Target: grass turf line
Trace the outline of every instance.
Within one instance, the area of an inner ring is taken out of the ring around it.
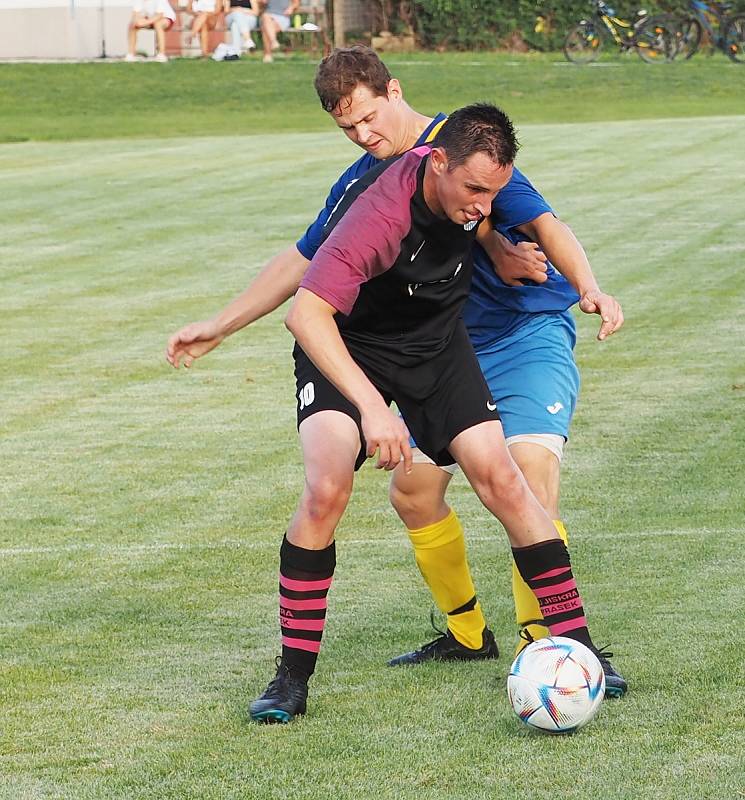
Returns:
[[[0,797],[16,798],[475,798],[521,796],[660,800],[739,796],[743,771],[743,679],[738,620],[742,617],[741,511],[734,489],[741,481],[743,363],[730,355],[744,333],[742,313],[743,191],[730,177],[743,171],[742,118],[657,122],[523,127],[521,164],[583,239],[604,286],[623,300],[628,327],[609,343],[594,343],[595,319],[581,318],[578,354],[585,383],[567,457],[563,492],[575,563],[599,641],[612,640],[633,691],[623,702],[604,705],[600,718],[578,736],[551,740],[522,730],[508,709],[503,685],[508,662],[387,671],[384,659],[426,639],[428,600],[386,496],[384,476],[365,468],[339,534],[339,562],[327,637],[307,719],[287,729],[251,727],[245,720],[245,702],[265,685],[276,649],[276,548],[302,479],[294,428],[289,340],[277,317],[259,322],[186,373],[172,373],[160,354],[173,327],[210,311],[229,298],[316,211],[326,177],[354,157],[334,133],[222,139],[15,145],[0,149],[7,226],[0,253],[3,270],[3,320],[9,335],[1,407],[2,520]],[[469,534],[474,571],[483,605],[507,655],[512,645],[507,543],[460,479],[451,494]],[[198,174],[192,165],[214,145],[235,157]],[[286,160],[286,152],[310,152],[302,171]]]

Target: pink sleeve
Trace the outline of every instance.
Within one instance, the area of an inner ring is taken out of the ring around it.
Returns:
[[[390,167],[355,200],[314,256],[301,285],[323,299],[339,311],[348,315],[352,310],[362,284],[383,273],[393,265],[399,255],[401,242],[409,232],[411,224],[410,201],[416,189],[416,174],[422,155],[413,151]]]

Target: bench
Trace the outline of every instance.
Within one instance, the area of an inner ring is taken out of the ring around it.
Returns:
[[[292,16],[292,25],[288,30],[280,34],[280,39],[292,49],[295,41],[299,44],[308,43],[312,52],[318,50],[321,42],[323,54],[327,55],[331,48],[328,31],[326,8],[325,0],[311,0],[301,4]],[[181,8],[176,13],[176,22],[166,33],[166,53],[169,57],[190,56],[198,56],[201,52],[199,38],[190,39],[191,26],[193,17]],[[215,28],[209,32],[209,51],[213,52],[217,45],[230,40],[229,30],[225,22],[225,14],[219,13]],[[253,32],[257,43],[257,49],[260,50],[260,27]]]
[[[291,27],[280,35],[280,38],[289,37],[290,42],[296,38],[302,40],[309,39],[311,52],[315,52],[318,48],[319,40],[323,45],[323,56],[328,55],[331,49],[331,45],[328,35],[328,23],[326,9],[326,0],[312,0],[306,3],[301,3],[293,15]]]

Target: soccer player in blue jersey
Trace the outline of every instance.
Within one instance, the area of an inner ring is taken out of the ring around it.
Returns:
[[[479,237],[485,249],[476,252],[473,290],[465,314],[504,427],[510,451],[535,494],[565,538],[558,511],[560,458],[576,398],[578,378],[572,354],[575,328],[567,309],[579,299],[582,311],[601,315],[600,340],[615,332],[623,322],[621,309],[613,298],[599,290],[581,246],[524,176],[515,169],[511,180],[495,199],[491,216],[496,232]],[[323,105],[346,135],[367,152],[338,179],[317,219],[298,243],[272,258],[249,288],[213,319],[186,326],[170,338],[167,357],[174,366],[190,364],[222,342],[224,338],[276,308],[294,293],[323,237],[323,227],[349,185],[382,160],[431,139],[446,117],[442,113],[432,119],[415,111],[404,101],[401,88],[373,51],[358,47],[336,51],[320,65],[315,84]],[[478,602],[468,566],[462,527],[443,498],[452,473],[430,463],[416,463],[408,476],[397,469],[391,491],[393,503],[408,528],[417,563],[440,609],[448,616],[448,633],[391,663],[416,663],[430,659],[472,659],[496,657],[497,649]],[[518,624],[534,636],[545,635],[538,603],[515,569],[513,584]],[[623,694],[625,683],[604,658],[609,694]]]

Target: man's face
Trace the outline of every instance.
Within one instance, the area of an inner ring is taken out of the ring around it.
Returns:
[[[511,180],[513,165],[501,166],[493,161],[484,153],[476,153],[468,157],[464,163],[450,169],[443,149],[436,148],[432,151],[431,160],[435,178],[433,203],[430,210],[444,215],[457,224],[464,225],[489,215],[494,197]]]
[[[383,159],[402,153],[406,150],[405,132],[401,114],[404,107],[400,87],[397,80],[393,79],[388,83],[388,96],[376,96],[367,85],[358,84],[351,94],[344,98],[332,112],[332,117],[349,139],[376,158]]]

